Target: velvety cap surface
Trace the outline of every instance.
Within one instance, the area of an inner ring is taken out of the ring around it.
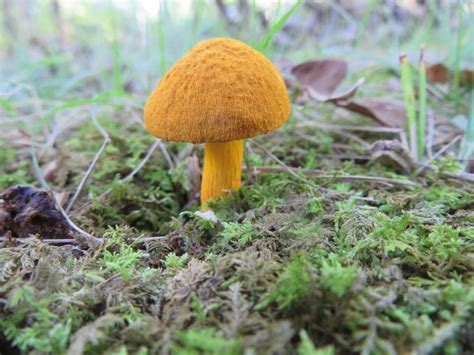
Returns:
[[[156,86],[146,103],[144,111],[145,126],[150,133],[165,140],[197,143],[230,141],[247,138],[266,133],[278,127],[286,121],[290,113],[291,107],[284,81],[278,71],[268,59],[248,45],[233,39],[217,38],[204,41],[195,46],[173,66]]]

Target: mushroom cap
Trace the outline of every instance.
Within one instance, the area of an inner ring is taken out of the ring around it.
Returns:
[[[278,71],[267,58],[249,46],[239,41],[225,38],[214,38],[199,43],[181,58],[167,73],[157,85],[147,100],[144,110],[145,127],[152,134],[160,138],[171,141],[182,141],[194,143],[215,142],[223,142],[247,138],[266,133],[282,125],[287,119],[292,109],[284,82]]]

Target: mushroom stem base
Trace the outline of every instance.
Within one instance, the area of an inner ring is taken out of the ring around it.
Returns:
[[[205,151],[202,182],[201,187],[201,204],[204,205],[208,200],[215,199],[224,195],[231,191],[240,187],[241,181],[242,164],[243,156],[243,140],[234,140],[236,141],[209,143],[205,143]]]

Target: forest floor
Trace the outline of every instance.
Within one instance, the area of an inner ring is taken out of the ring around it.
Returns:
[[[455,103],[434,89],[429,103],[438,117],[429,166],[414,163],[399,146],[406,137],[394,122],[383,121],[386,114],[371,119],[327,100],[316,101],[301,89],[301,83],[279,64],[287,80],[294,111],[286,125],[267,135],[247,140],[241,189],[208,205],[213,212],[201,212],[198,197],[203,147],[180,143],[156,141],[142,126],[142,108],[146,95],[130,85],[104,94],[67,96],[44,101],[27,85],[0,98],[7,129],[0,132],[0,232],[3,236],[0,251],[0,353],[107,354],[326,354],[341,353],[390,354],[473,353],[474,345],[474,184],[460,174],[460,164],[453,151],[460,130],[445,120],[460,104],[467,117],[469,92],[463,91]],[[357,72],[367,77],[355,97],[366,99],[380,92],[402,99],[398,73],[388,69],[359,67]],[[97,80],[93,77],[83,77],[76,92],[96,92]],[[48,92],[68,93],[64,78],[49,85]],[[28,125],[33,118],[43,123],[32,128]],[[83,187],[80,183],[87,171],[91,172]],[[66,220],[56,204],[61,205],[70,221]],[[54,69],[54,61],[42,64]],[[72,205],[74,192],[80,192]]]

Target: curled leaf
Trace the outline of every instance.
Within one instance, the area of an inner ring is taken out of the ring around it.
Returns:
[[[433,83],[444,84],[452,81],[454,75],[453,71],[441,63],[437,63],[428,67],[426,73],[428,81]],[[464,86],[474,86],[474,71],[467,69],[461,70],[460,84]]]
[[[384,126],[393,127],[404,127],[406,124],[406,109],[403,101],[385,97],[372,97],[344,102],[335,103],[339,106],[349,110],[372,118]]]
[[[331,95],[338,86],[345,78],[347,74],[347,64],[345,61],[334,59],[327,59],[325,60],[304,62],[292,68],[291,72],[297,79],[303,88],[307,89],[314,95],[324,97]]]

